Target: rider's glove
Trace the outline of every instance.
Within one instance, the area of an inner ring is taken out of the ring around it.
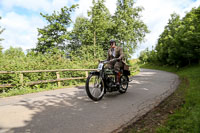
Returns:
[[[117,58],[118,61],[122,60],[120,59],[122,58]]]

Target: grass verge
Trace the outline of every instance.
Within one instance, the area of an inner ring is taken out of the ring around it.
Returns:
[[[142,66],[142,68],[148,68],[153,69],[162,70],[175,73],[180,77],[181,82],[177,90],[157,107],[152,110],[144,116],[139,120],[123,130],[123,133],[144,133],[148,132],[167,133],[199,133],[200,131],[200,65],[191,66],[183,68],[182,68],[178,70],[176,68],[167,66],[159,66],[147,64],[147,65]]]
[[[83,83],[78,83],[74,85],[64,86],[59,87],[56,85],[49,84],[46,88],[32,88],[27,86],[18,88],[9,89],[8,91],[0,93],[0,98],[13,96],[20,95],[28,94],[33,93],[41,92],[46,91],[59,89],[66,88],[70,88],[78,86],[83,86],[85,85],[84,81]]]

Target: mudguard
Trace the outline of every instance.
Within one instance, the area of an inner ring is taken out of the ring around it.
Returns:
[[[123,70],[123,74],[129,76],[130,75],[130,71],[128,70]]]

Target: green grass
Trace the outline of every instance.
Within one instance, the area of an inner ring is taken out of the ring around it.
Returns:
[[[162,70],[176,73],[180,78],[182,81],[178,89],[182,90],[185,92],[184,97],[185,104],[174,113],[175,114],[170,115],[165,124],[161,126],[156,129],[156,132],[161,133],[200,133],[200,65],[190,66],[177,70],[176,68],[167,66],[159,66],[151,65],[147,64],[142,66],[144,68],[148,68]]]
[[[8,91],[0,93],[0,98],[5,97],[13,96],[18,95],[22,95],[27,94],[40,92],[59,89],[65,88],[69,88],[79,86],[84,86],[85,84],[83,81],[82,83],[78,83],[75,85],[71,85],[58,87],[57,85],[48,84],[46,88],[44,88],[36,87],[36,86],[33,88],[27,86],[18,88],[13,88],[8,90]]]

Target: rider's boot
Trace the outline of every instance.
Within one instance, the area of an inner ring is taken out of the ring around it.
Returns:
[[[120,84],[120,77],[121,73],[119,71],[116,76],[116,84],[119,88]]]

